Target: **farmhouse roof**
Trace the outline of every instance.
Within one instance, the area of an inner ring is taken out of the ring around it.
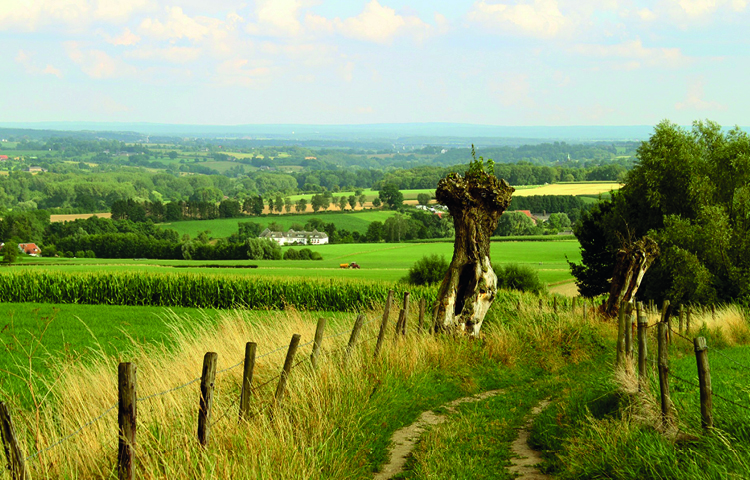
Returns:
[[[22,244],[18,244],[18,248],[23,252],[30,255],[33,254],[37,254],[41,252],[41,251],[35,243],[20,243]]]
[[[278,238],[301,239],[309,238],[318,239],[328,238],[328,235],[324,232],[320,232],[315,229],[312,231],[298,231],[291,229],[285,233],[280,231],[272,231],[267,228],[258,236],[261,238]]]

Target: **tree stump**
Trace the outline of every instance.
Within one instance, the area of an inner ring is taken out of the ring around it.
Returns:
[[[504,180],[484,171],[482,157],[472,162],[464,176],[452,172],[439,181],[436,192],[436,200],[448,208],[453,218],[455,230],[454,251],[452,261],[439,289],[434,320],[436,330],[453,331],[473,336],[478,335],[484,318],[495,297],[497,290],[497,278],[492,268],[490,258],[490,238],[497,226],[499,218],[509,205],[514,189]],[[487,170],[492,171],[492,161]]]

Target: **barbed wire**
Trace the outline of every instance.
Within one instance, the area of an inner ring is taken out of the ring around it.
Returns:
[[[733,363],[746,370],[750,370],[750,367],[734,359],[723,353],[718,349],[710,349],[711,352],[717,354],[721,357]]]
[[[41,449],[35,453],[25,458],[27,462],[34,459],[39,455],[48,451],[58,446],[81,432],[86,428],[91,425],[97,422],[106,415],[110,412],[118,407],[119,403],[112,406],[106,410],[98,416],[90,420],[83,425],[75,431],[64,437],[48,447]]]
[[[32,454],[26,457],[26,461],[31,461],[35,459],[40,455],[53,449],[81,433],[85,429],[100,420],[119,406],[119,402],[113,405],[96,417],[92,418],[83,425],[73,432],[67,435],[51,445]],[[193,384],[201,380],[200,376],[187,382],[165,390],[137,398],[135,402],[142,402],[177,391]],[[272,382],[280,378],[281,373],[276,375],[260,385],[251,387],[252,392],[259,391]],[[257,357],[256,360],[278,352],[289,347],[285,344],[273,350]],[[217,371],[217,375],[238,367],[244,363],[244,357],[243,360],[223,369]],[[334,334],[323,337],[325,339],[334,338],[348,333],[349,329],[345,329]],[[236,400],[215,423],[224,418],[232,408],[237,405],[238,400]],[[378,317],[374,317],[363,323],[363,327],[375,321]],[[307,359],[301,359],[290,368],[296,368]],[[314,339],[299,346],[298,349],[314,343]],[[355,346],[378,337],[377,335],[355,344]],[[324,356],[333,352],[323,352]],[[340,350],[348,346],[344,346],[336,350]],[[166,454],[169,450],[161,452]]]

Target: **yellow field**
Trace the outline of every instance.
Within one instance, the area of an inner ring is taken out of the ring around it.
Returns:
[[[608,192],[612,190],[618,190],[622,185],[615,182],[594,182],[590,183],[563,183],[549,184],[532,188],[517,189],[513,194],[515,196],[549,195],[594,195]]]
[[[73,221],[77,219],[86,219],[93,216],[96,216],[100,218],[111,218],[111,213],[107,212],[102,213],[84,214],[64,214],[50,215],[50,222],[54,222]]]

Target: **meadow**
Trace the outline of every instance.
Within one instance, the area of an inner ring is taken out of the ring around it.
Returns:
[[[370,243],[321,245],[310,248],[323,256],[322,261],[279,260],[224,261],[96,259],[48,258],[26,259],[10,268],[15,272],[27,269],[75,273],[94,272],[149,272],[153,273],[184,272],[218,275],[224,274],[246,276],[288,278],[360,280],[396,282],[406,276],[410,267],[423,256],[434,254],[442,255],[450,262],[454,245],[450,242],[434,243]],[[491,252],[493,263],[503,265],[514,263],[530,266],[537,271],[541,280],[549,285],[573,280],[566,259],[576,262],[580,261],[580,251],[577,239],[546,242],[491,242]],[[204,268],[204,264],[229,266],[242,265],[257,265],[259,268]],[[354,262],[360,265],[361,269],[341,269],[340,264]],[[298,247],[282,247],[286,249]]]

